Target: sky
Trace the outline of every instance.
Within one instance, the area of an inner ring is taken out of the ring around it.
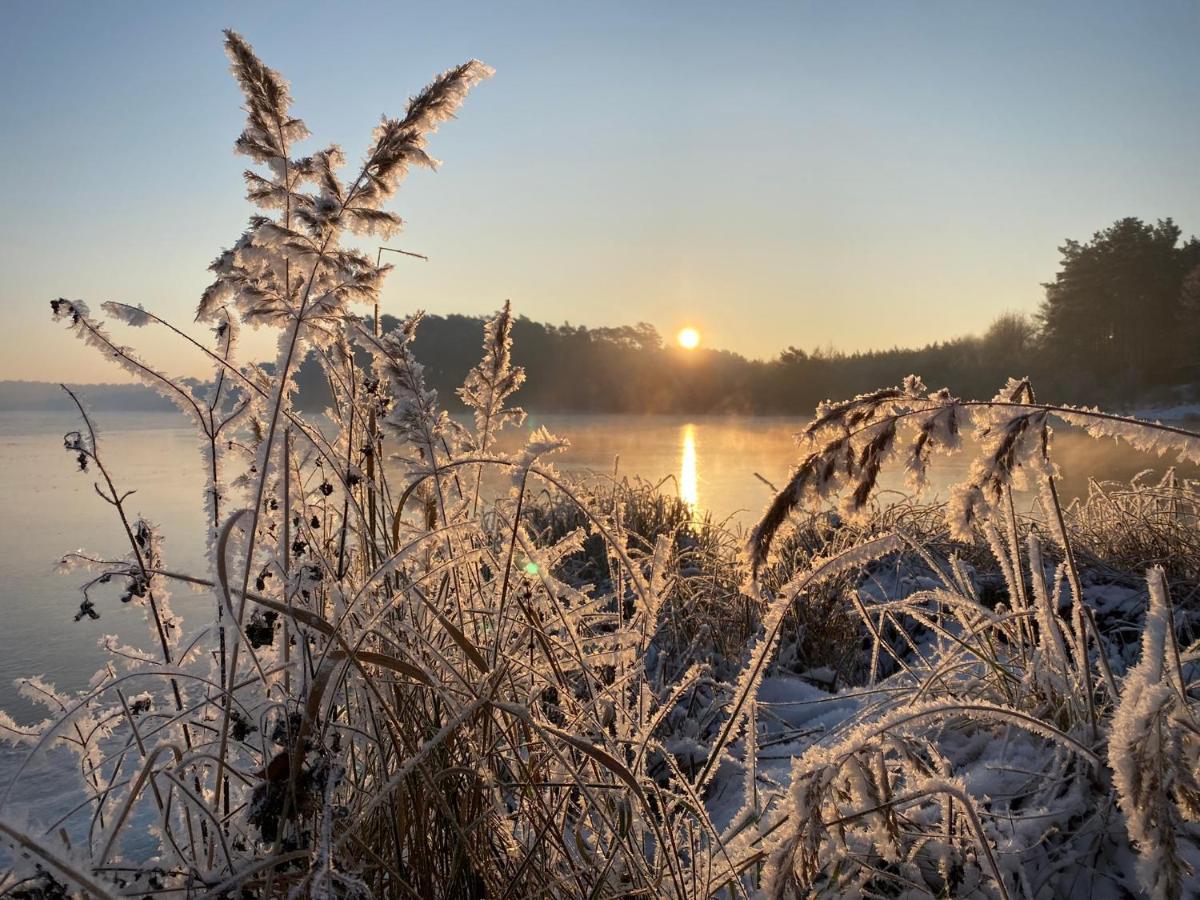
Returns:
[[[7,1],[0,43],[0,197],[0,297],[10,338],[0,359],[0,379],[121,381],[121,372],[51,324],[48,301],[56,297],[140,303],[200,335],[191,319],[212,259],[241,233],[248,213],[240,174],[249,161],[231,152],[244,115],[221,48],[221,28],[233,27],[291,82],[294,107],[315,135],[305,150],[336,142],[358,161],[381,114],[395,114],[436,73],[474,56],[497,69],[430,142],[442,169],[413,171],[392,205],[408,226],[388,244],[429,255],[431,261],[399,260],[383,294],[384,312],[488,313],[510,298],[516,311],[535,320],[601,326],[649,321],[666,335],[694,325],[708,345],[769,358],[788,345],[849,350],[914,345],[981,330],[1003,310],[1035,311],[1065,238],[1084,239],[1121,216],[1173,217],[1188,234],[1200,232],[1200,2],[1083,2],[491,3],[64,3]],[[203,374],[203,363],[150,332],[118,335],[179,374]],[[269,356],[274,336],[262,332],[246,343],[253,355]]]

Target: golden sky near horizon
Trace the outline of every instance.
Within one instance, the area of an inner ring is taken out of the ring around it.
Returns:
[[[220,28],[232,25],[293,83],[294,108],[315,134],[307,149],[338,141],[354,163],[381,112],[395,112],[434,73],[474,55],[498,69],[430,143],[443,169],[413,172],[393,205],[409,225],[391,244],[430,255],[430,262],[400,258],[384,293],[384,311],[487,314],[510,297],[516,312],[540,321],[598,326],[651,322],[669,343],[685,325],[697,328],[705,346],[769,358],[788,345],[851,350],[920,344],[982,329],[1002,310],[1034,311],[1066,237],[1083,239],[1121,216],[1174,217],[1187,234],[1200,231],[1200,181],[1194,175],[1194,150],[1200,143],[1199,7],[1190,2],[961,5],[957,2],[850,4],[754,3],[738,11],[716,3],[614,4],[591,8],[529,3],[505,11],[481,4],[413,11],[395,24],[388,4],[358,3],[358,16],[329,19],[317,5],[297,5],[284,24],[266,8],[233,5],[13,7],[0,50],[6,140],[0,178],[9,211],[0,223],[0,298],[14,336],[0,362],[0,379],[122,381],[120,371],[75,344],[49,321],[48,300],[61,297],[141,303],[187,328],[211,259],[239,235],[249,212],[232,143],[241,128],[240,102],[221,51]],[[203,362],[149,331],[124,336],[172,371],[202,376]],[[354,40],[355,50],[332,64],[305,41],[313,35]],[[274,336],[259,333],[244,343],[254,357],[270,357]]]

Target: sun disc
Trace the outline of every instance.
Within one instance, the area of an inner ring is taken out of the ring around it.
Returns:
[[[700,335],[698,331],[691,327],[685,327],[678,333],[677,338],[678,344],[683,348],[688,350],[695,349],[700,343]]]

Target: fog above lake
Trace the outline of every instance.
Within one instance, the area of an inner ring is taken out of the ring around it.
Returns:
[[[64,552],[81,548],[118,558],[128,551],[112,510],[94,494],[91,474],[79,473],[72,457],[61,449],[61,435],[81,427],[77,415],[55,412],[9,412],[0,420],[0,487],[8,510],[0,544],[0,579],[5,628],[0,637],[0,708],[34,711],[16,697],[11,681],[19,676],[43,673],[64,688],[80,688],[104,660],[94,641],[114,631],[132,643],[144,643],[146,626],[140,608],[119,604],[116,585],[93,592],[100,620],[71,621],[79,606],[81,573],[58,575],[54,566]],[[794,436],[804,422],[795,418],[556,415],[532,415],[522,428],[525,434],[541,425],[571,441],[570,449],[552,459],[560,471],[603,478],[642,478],[678,495],[733,530],[749,529],[772,496],[764,480],[782,486],[799,455]],[[193,431],[177,413],[107,412],[97,416],[101,453],[121,490],[137,490],[130,500],[130,511],[160,524],[170,565],[183,571],[205,572],[201,458]],[[1127,480],[1148,467],[1164,473],[1170,462],[1059,427],[1054,438],[1054,456],[1062,471],[1062,493],[1067,499],[1087,492],[1089,478]],[[936,499],[964,477],[971,458],[969,451],[950,457],[936,457],[926,498]],[[210,615],[211,599],[179,589],[172,603],[187,621],[202,622]],[[881,479],[884,502],[908,493],[901,467],[892,465]],[[513,431],[506,440],[507,449],[518,447],[524,435]],[[1021,509],[1031,510],[1033,497],[1025,497]]]

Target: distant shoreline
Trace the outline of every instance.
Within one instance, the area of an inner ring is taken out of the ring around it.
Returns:
[[[135,384],[74,384],[70,385],[91,412],[173,412],[177,409],[171,402],[146,386]],[[72,412],[76,408],[58,383],[30,381],[0,380],[0,412]],[[612,415],[701,416],[708,417],[739,416],[759,418],[784,417],[791,415],[811,415],[812,409],[802,414],[773,410],[742,410],[728,412],[688,410],[594,409],[544,407],[527,409],[531,413],[541,415]],[[1148,398],[1145,402],[1111,406],[1111,410],[1147,420],[1177,421],[1184,420],[1200,420],[1200,403],[1156,404]],[[299,407],[308,412],[319,412],[315,405],[305,405],[302,398]],[[451,412],[457,412],[457,398],[452,398]]]
[[[175,408],[171,403],[147,387],[137,384],[69,384],[72,390],[76,390],[89,408],[99,411],[167,411]],[[58,383],[27,381],[0,381],[0,411],[68,411],[74,409],[73,403]]]

